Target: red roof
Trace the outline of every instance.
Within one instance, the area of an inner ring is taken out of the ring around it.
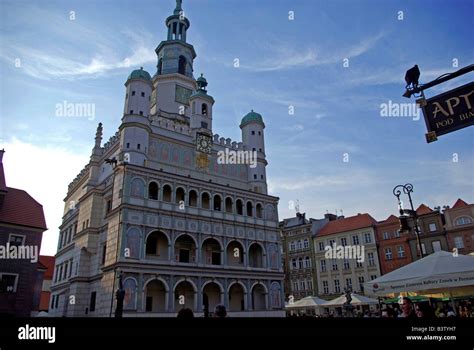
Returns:
[[[468,204],[466,202],[459,198],[455,203],[452,208],[458,208],[468,206]]]
[[[53,276],[54,269],[55,257],[53,256],[46,256],[40,255],[39,258],[39,262],[46,268],[46,272],[44,273],[43,280],[51,280]]]
[[[399,222],[399,218],[398,218],[392,214],[393,215],[390,215],[385,221],[379,222],[382,223],[386,223],[397,222],[397,223]]]
[[[359,214],[355,216],[349,217],[328,222],[319,232],[316,236],[323,236],[330,235],[342,232],[350,231],[362,228],[369,227],[377,223],[375,219],[365,212],[364,214]]]
[[[43,209],[42,205],[35,200],[25,191],[13,188],[7,187],[8,192],[4,194],[4,198],[3,203],[0,208],[0,222],[31,227],[39,228],[47,230]]]
[[[433,210],[424,204],[422,204],[416,209],[416,213],[419,215],[421,215],[429,213],[433,211]]]

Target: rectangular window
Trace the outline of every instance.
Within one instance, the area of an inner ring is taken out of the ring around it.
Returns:
[[[405,251],[403,246],[399,246],[398,249],[398,257],[401,258],[405,257]]]
[[[334,258],[332,261],[332,270],[334,271],[338,270],[338,265],[336,260]]]
[[[17,288],[17,286],[18,274],[4,273],[0,273],[0,293],[15,293]]]
[[[362,268],[363,267],[362,262],[360,262],[356,260],[356,268]]]
[[[207,122],[203,122],[202,120],[201,124],[201,128],[203,128],[207,129],[208,127],[208,123]]]
[[[462,236],[458,236],[454,238],[454,243],[456,248],[461,249],[465,248],[464,247],[463,237]]]
[[[251,134],[254,135],[255,135],[255,131],[251,131]]]
[[[371,234],[369,233],[365,233],[364,236],[365,243],[371,243],[372,239],[371,241]]]
[[[141,97],[145,97],[145,93],[143,92],[141,92]]]
[[[359,245],[359,238],[358,236],[353,236],[352,238],[354,246],[355,245]]]
[[[91,312],[95,311],[96,301],[96,292],[92,292],[90,298],[90,306],[89,311]]]
[[[321,272],[326,272],[326,260],[321,260],[320,262]]]
[[[104,244],[102,248],[102,258],[101,262],[103,266],[105,264],[106,256],[106,244]]]
[[[137,149],[140,150],[141,146],[141,144],[137,144]]]
[[[376,278],[378,277],[376,275],[372,275],[370,276],[371,280],[377,279]]]
[[[430,223],[429,226],[429,230],[430,232],[434,232],[437,231],[437,228],[435,223]]]
[[[352,282],[351,278],[346,278],[346,288],[351,289],[352,289]]]
[[[55,299],[56,299],[56,295],[53,295],[51,299],[51,303],[50,308],[53,309],[54,309]]]
[[[375,264],[374,254],[373,252],[369,252],[368,254],[367,252],[368,261],[368,265],[370,266],[374,266]]]
[[[313,288],[313,284],[312,280],[308,280],[307,283],[307,288],[308,290],[312,290]]]
[[[24,245],[25,236],[20,235],[10,234],[9,237],[9,245],[12,246],[20,246]]]
[[[432,247],[434,252],[437,252],[443,250],[441,249],[441,245],[440,241],[433,241],[432,243]]]
[[[398,230],[394,232],[395,237],[398,238],[400,237],[400,231]]]
[[[107,200],[106,211],[106,213],[109,213],[111,211],[112,207],[112,200],[108,199],[110,200]]]
[[[335,244],[335,240],[331,240],[333,239],[329,240],[329,244],[331,247]]]
[[[59,303],[60,295],[56,295],[55,308],[57,309],[59,305]]]
[[[339,280],[334,280],[334,289],[335,293],[340,293],[341,289],[340,291],[340,285]]]
[[[327,281],[322,281],[323,287],[323,293],[325,294],[329,294],[329,290],[328,283]]]
[[[293,291],[298,291],[298,283],[299,282],[295,281],[293,283]]]
[[[340,239],[341,243],[341,246],[346,246],[347,244],[347,239],[346,238],[342,238]]]
[[[345,259],[344,258],[343,265],[344,270],[346,270],[350,269],[350,265],[349,260]]]
[[[389,232],[384,232],[383,234],[383,238],[384,240],[388,240],[390,236],[389,237]]]
[[[132,96],[135,96],[135,91],[132,91]]]
[[[363,292],[364,290],[364,285],[363,287],[364,282],[364,278],[365,277],[361,276],[358,278],[360,291]]]
[[[300,290],[303,290],[301,291],[305,290],[305,281],[300,281]]]
[[[392,252],[391,248],[385,248],[385,256],[386,260],[392,260]]]
[[[325,249],[324,242],[319,242],[319,251],[324,251]]]

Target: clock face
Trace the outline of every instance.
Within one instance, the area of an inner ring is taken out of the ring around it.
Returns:
[[[203,134],[197,134],[196,143],[196,149],[201,152],[205,153],[210,154],[212,149],[212,139],[210,136]]]

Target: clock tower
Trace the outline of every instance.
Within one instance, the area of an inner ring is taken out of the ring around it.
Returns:
[[[190,24],[184,13],[181,0],[176,0],[176,7],[172,15],[167,18],[165,22],[167,29],[167,40],[161,42],[155,50],[158,60],[156,73],[153,78],[153,92],[151,102],[151,115],[157,115],[164,111],[168,118],[183,122],[187,122],[190,115],[190,110],[189,99],[193,91],[196,90],[196,82],[193,75],[193,62],[196,57],[196,53],[193,46],[186,42],[186,34]]]

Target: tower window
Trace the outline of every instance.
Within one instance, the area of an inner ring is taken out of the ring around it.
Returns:
[[[261,177],[262,181],[264,178],[264,176],[262,174]]]
[[[256,148],[253,148],[253,151],[256,151]]]
[[[259,152],[262,152],[262,148],[259,148]]]
[[[141,146],[140,144],[137,144],[137,149],[140,150]]]
[[[135,91],[132,91],[132,96],[135,96]]]
[[[162,70],[163,62],[162,58],[160,58],[158,64],[158,75],[161,75],[162,74]]]
[[[140,111],[139,113],[142,117],[143,115],[143,111]]]
[[[130,114],[133,114],[133,110],[130,110]]]
[[[261,135],[261,131],[258,131],[258,135]]]
[[[207,129],[208,127],[208,123],[206,122],[201,122],[201,127]]]
[[[185,75],[186,71],[186,59],[183,55],[179,56],[178,73],[181,74]]]
[[[143,92],[141,92],[141,97],[145,97],[145,93]]]
[[[202,106],[202,113],[200,114],[205,115],[207,116],[207,104],[203,103]]]
[[[254,135],[255,135],[255,131],[251,131],[251,134]]]
[[[126,146],[128,149],[130,147],[130,143],[127,143]]]
[[[257,174],[254,174],[254,179],[257,179]]]

